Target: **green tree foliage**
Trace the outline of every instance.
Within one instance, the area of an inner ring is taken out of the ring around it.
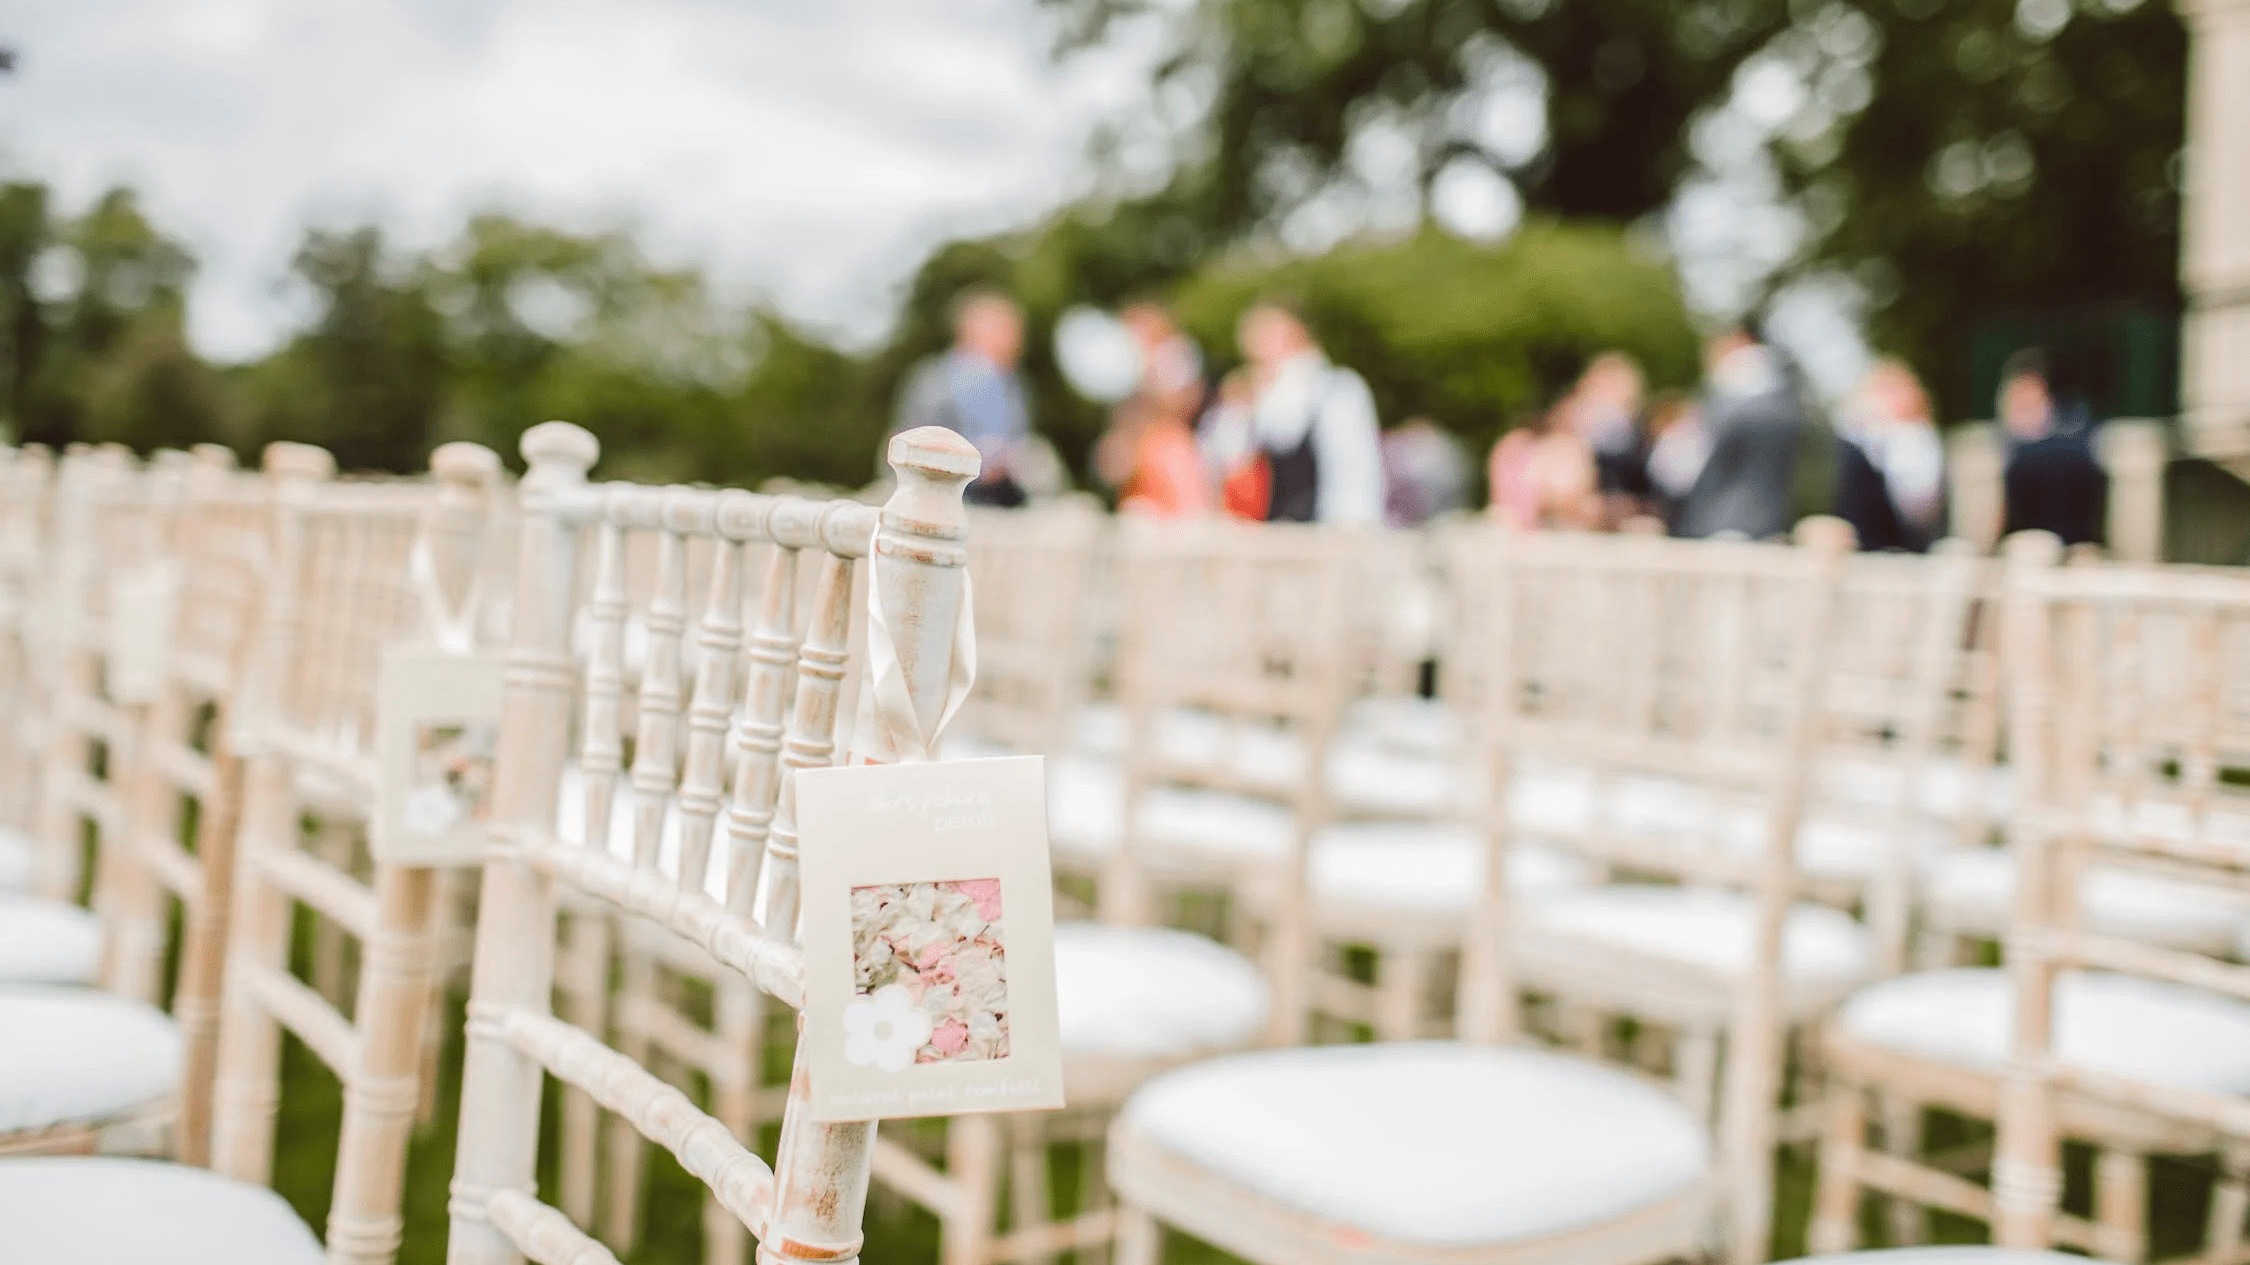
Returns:
[[[1579,216],[1630,218],[1661,206],[1693,163],[1698,122],[1726,102],[1750,61],[1777,62],[1807,89],[1772,148],[1814,231],[1784,273],[1844,267],[1866,283],[1876,341],[1924,369],[1952,416],[1990,404],[1968,400],[1970,331],[1982,320],[2120,304],[2166,313],[2177,310],[2177,154],[2181,146],[2186,36],[2173,6],[2149,0],[1195,0],[1182,23],[1181,51],[1159,73],[1198,89],[1210,107],[1186,136],[1170,197],[1193,202],[1224,243],[1267,229],[1334,178],[1350,178],[1352,137],[1374,119],[1402,126],[1424,181],[1469,147],[1461,112],[1474,109],[1477,51],[1503,40],[1543,70],[1550,96],[1547,152],[1513,173],[1530,207]],[[1100,40],[1121,18],[1180,10],[1171,0],[1043,0],[1066,21],[1065,48]]]
[[[112,189],[75,220],[54,218],[44,187],[19,182],[0,188],[0,322],[4,322],[4,360],[0,360],[6,418],[20,438],[51,443],[79,439],[123,442],[142,447],[193,442],[218,432],[222,411],[217,378],[191,351],[184,338],[185,292],[194,267],[184,248],[151,225],[130,190]]]
[[[345,231],[313,230],[292,261],[294,276],[314,294],[317,312],[310,327],[240,377],[248,414],[246,430],[256,445],[283,438],[328,446],[344,469],[408,471],[423,467],[433,442],[435,417],[445,389],[448,363],[442,322],[411,261],[393,257],[377,228]]]
[[[1858,269],[1874,291],[1876,337],[1928,369],[1952,416],[1980,415],[1991,401],[1969,399],[1968,327],[1978,316],[2081,310],[2092,304],[2126,304],[2167,314],[2178,310],[2178,157],[2184,133],[2186,35],[2173,6],[2145,0],[1866,0],[1862,9],[1878,46],[1861,108],[1834,131],[1780,146],[1786,165],[1832,224],[1815,257]],[[1817,76],[1824,71],[1821,34],[1837,30],[1844,5],[1811,9],[1802,37],[1783,51]]]
[[[1780,0],[1220,0],[1200,0],[1182,52],[1164,72],[1213,82],[1212,105],[1188,182],[1207,189],[1207,206],[1221,228],[1248,229],[1284,209],[1295,188],[1272,180],[1274,159],[1302,160],[1328,172],[1342,164],[1355,125],[1374,112],[1393,112],[1431,126],[1419,154],[1425,179],[1473,142],[1446,118],[1476,76],[1479,37],[1502,36],[1544,70],[1551,89],[1550,146],[1521,175],[1529,205],[1562,215],[1632,218],[1661,206],[1687,162],[1685,127],[1695,110],[1723,96],[1738,63],[1788,23]],[[1174,8],[1160,0],[1044,0],[1067,17],[1070,43],[1094,41],[1125,16]]]
[[[1697,339],[1667,264],[1633,250],[1623,234],[1611,228],[1534,221],[1501,247],[1481,247],[1432,231],[1396,244],[1345,248],[1324,256],[1266,264],[1228,264],[1197,275],[1178,291],[1177,304],[1185,325],[1208,348],[1231,348],[1236,317],[1260,297],[1280,297],[1301,311],[1332,356],[1367,377],[1385,422],[1426,414],[1482,450],[1507,425],[1553,399],[1596,353],[1616,348],[1635,355],[1658,387],[1690,386],[1697,371]]]

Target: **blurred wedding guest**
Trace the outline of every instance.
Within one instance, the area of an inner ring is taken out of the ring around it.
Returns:
[[[2004,473],[2004,532],[2038,529],[2052,532],[2066,544],[2103,543],[2107,504],[2107,475],[2094,456],[2089,425],[2065,426],[2070,412],[2085,412],[2083,401],[2063,397],[2044,351],[2029,348],[2012,356],[2003,366],[1997,412],[2011,446]]]
[[[1247,376],[1231,388],[1222,383],[1222,401],[1210,423],[1209,445],[1226,473],[1225,500],[1231,513],[1267,521],[1379,524],[1383,518],[1385,489],[1374,400],[1359,374],[1331,363],[1300,318],[1282,305],[1263,302],[1245,312],[1237,326],[1238,343],[1246,361]]]
[[[936,424],[959,433],[977,448],[982,459],[981,472],[964,493],[970,504],[1009,507],[1021,506],[1028,498],[1025,478],[1037,463],[1027,397],[1016,370],[1024,345],[1023,318],[1015,302],[997,291],[979,289],[962,294],[952,306],[953,345],[946,353],[923,361],[908,375],[898,401],[895,430]]]
[[[1459,441],[1426,417],[1414,417],[1382,434],[1380,446],[1385,480],[1385,522],[1394,528],[1416,527],[1466,505],[1469,463]]]
[[[1207,473],[1219,489],[1220,503],[1225,512],[1233,517],[1263,522],[1270,497],[1270,472],[1255,448],[1252,415],[1255,393],[1252,368],[1244,364],[1223,376],[1211,393],[1212,402],[1200,420],[1197,432],[1198,445]]]
[[[1117,405],[1095,453],[1097,473],[1120,494],[1120,507],[1147,514],[1172,517],[1207,513],[1215,506],[1216,493],[1198,450],[1193,427],[1205,395],[1201,354],[1162,306],[1145,302],[1126,308],[1119,318],[1140,351],[1141,377],[1133,394]]]
[[[1639,363],[1623,352],[1604,352],[1589,363],[1566,400],[1569,424],[1592,451],[1602,508],[1602,525],[1612,527],[1647,508],[1650,491],[1646,475],[1648,440],[1641,427],[1646,385]]]
[[[1649,418],[1650,445],[1644,469],[1657,517],[1668,525],[1676,522],[1678,512],[1698,479],[1709,452],[1709,438],[1694,400],[1683,394],[1672,393],[1658,398],[1651,407]]]
[[[1488,465],[1491,500],[1489,511],[1495,519],[1519,529],[1561,528],[1584,529],[1599,525],[1602,509],[1594,451],[1579,433],[1567,424],[1568,397],[1541,416],[1510,429],[1493,448]]]
[[[1676,535],[1706,538],[1723,533],[1757,539],[1782,535],[1790,526],[1799,452],[1808,424],[1795,385],[1777,352],[1751,331],[1739,325],[1712,339],[1706,351],[1706,386],[1701,412],[1709,448],[1695,483],[1685,497],[1673,526]]]
[[[1943,511],[1944,450],[1922,384],[1902,361],[1886,358],[1872,367],[1847,409],[1839,429],[1836,513],[1854,526],[1863,550],[1925,551],[1938,534]]]

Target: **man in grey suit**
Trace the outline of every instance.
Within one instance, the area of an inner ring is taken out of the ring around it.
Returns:
[[[1713,339],[1707,349],[1706,393],[1702,409],[1709,445],[1707,457],[1676,518],[1673,534],[1685,537],[1708,537],[1723,534],[1759,539],[1781,535],[1789,529],[1800,450],[1807,424],[1795,384],[1779,354],[1745,329],[1736,326]]]

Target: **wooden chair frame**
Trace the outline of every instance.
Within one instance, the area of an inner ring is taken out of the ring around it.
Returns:
[[[1126,1207],[1120,1220],[1119,1265],[1154,1265],[1160,1220],[1255,1260],[1322,1265],[1640,1261],[1702,1255],[1713,1214],[1724,1213],[1731,1260],[1762,1260],[1770,1212],[1774,1101],[1779,1085],[1781,1025],[1777,972],[1782,919],[1794,886],[1794,823],[1806,790],[1813,689],[1825,651],[1840,560],[1836,544],[1804,549],[1614,539],[1583,541],[1531,540],[1487,560],[1501,613],[1481,643],[1494,670],[1485,678],[1480,757],[1492,770],[1483,827],[1488,846],[1485,883],[1462,967],[1462,1032],[1470,1042],[1495,1043],[1513,1038],[1519,1027],[1506,861],[1516,830],[1501,793],[1515,758],[1554,753],[1695,772],[1768,792],[1775,807],[1767,845],[1748,881],[1759,896],[1758,969],[1746,980],[1735,1013],[1717,1161],[1704,1184],[1633,1213],[1546,1240],[1441,1248],[1389,1240],[1278,1206],[1197,1167],[1121,1127],[1112,1134],[1111,1178]],[[1779,587],[1785,621],[1769,726],[1754,742],[1730,710],[1749,686],[1723,660],[1709,664],[1712,710],[1704,724],[1672,719],[1668,735],[1628,686],[1625,709],[1608,727],[1542,716],[1534,703],[1543,688],[1515,614],[1514,594],[1590,575],[1624,579],[1647,572],[1708,577],[1714,586],[1765,580]]]
[[[783,1118],[779,1153],[771,1166],[652,1072],[551,1015],[557,886],[662,923],[785,1005],[801,1001],[802,969],[795,933],[799,869],[791,769],[825,766],[836,757],[837,701],[847,670],[851,583],[859,558],[877,569],[908,692],[918,716],[933,719],[943,708],[964,561],[961,489],[978,468],[974,451],[955,434],[927,428],[894,438],[890,454],[901,483],[881,511],[852,502],[817,503],[740,492],[588,486],[583,479],[599,449],[584,431],[551,422],[525,434],[524,517],[491,855],[484,869],[449,1255],[454,1265],[615,1261],[607,1249],[533,1194],[540,1094],[545,1076],[581,1089],[671,1151],[760,1242],[761,1261],[848,1260],[859,1252],[874,1126],[811,1121],[801,1055]],[[607,749],[617,735],[622,595],[596,581],[597,654],[577,687],[568,646],[581,529],[594,529],[597,576],[609,574],[625,528],[660,531],[671,555],[691,536],[720,541],[696,634],[706,649],[686,698],[684,752],[679,728],[659,721],[681,702],[662,693],[671,639],[651,639],[656,698],[643,686],[644,723],[630,776],[635,856],[615,858],[603,839],[621,754]],[[742,544],[775,542],[773,594],[794,593],[788,578],[803,551],[821,557],[822,579],[806,633],[761,622],[740,695],[733,679]],[[574,719],[582,725],[580,760],[587,789],[588,846],[565,846],[553,838],[555,795]],[[890,760],[902,741],[863,709],[852,735],[855,759]],[[725,809],[725,900],[704,894],[708,842]],[[664,874],[658,840],[667,806],[678,809],[678,861]],[[731,792],[724,777],[729,719],[739,705],[749,717],[738,725]],[[763,919],[751,916],[762,889]]]
[[[2250,579],[2224,570],[2097,565],[2057,569],[2027,566],[2011,571],[2006,611],[2010,720],[2019,745],[2018,809],[2009,827],[2021,870],[2008,943],[2008,970],[2015,992],[2013,1043],[2001,1087],[1992,1189],[1995,1238],[2004,1247],[2047,1246],[2060,1229],[2061,1144],[2076,1102],[2207,1131],[2227,1158],[2216,1188],[2205,1259],[2231,1263],[2241,1259],[2250,1192],[2242,1171],[2250,1152],[2250,1102],[2239,1096],[2163,1085],[2065,1063],[2054,1052],[2056,988],[2066,970],[2097,970],[2170,983],[2250,1003],[2250,965],[2128,940],[2087,926],[2081,912],[2082,876],[2096,860],[2250,895],[2250,793],[2221,774],[2250,767]],[[2138,824],[2128,814],[2152,808],[2178,810],[2189,828],[2178,836]],[[2107,1225],[2096,1248],[2144,1254],[2146,1239]],[[2123,1179],[2123,1197],[2146,1197],[2137,1174]],[[2224,816],[2238,828],[2231,838],[2213,833],[2214,818]],[[2123,808],[2125,820],[2105,820],[2104,808]]]
[[[2051,536],[2030,532],[2008,541],[1997,660],[2004,675],[2008,740],[2015,782],[2015,811],[2007,831],[2020,870],[2006,956],[2016,985],[2016,1048],[2004,1073],[1884,1048],[1832,1025],[1820,1044],[1828,1084],[1811,1237],[1813,1251],[1842,1251],[1854,1244],[1861,1192],[1889,1198],[1893,1235],[1911,1241],[1920,1232],[1920,1207],[1935,1208],[2002,1226],[2003,1245],[2068,1245],[2121,1261],[2139,1260],[2146,1250],[2147,1156],[2228,1149],[2237,1165],[2250,1157],[2219,1114],[2166,1113],[2131,1094],[2104,1094],[2095,1080],[2055,1067],[2047,1054],[2053,976],[2062,965],[2155,965],[2160,978],[2182,961],[2194,962],[2200,985],[2241,972],[2205,958],[2064,929],[2075,916],[2078,877],[2098,850],[2106,863],[2132,859],[2130,842],[2089,831],[2095,784],[2090,761],[2105,748],[2090,711],[2105,684],[2092,679],[2092,651],[2078,664],[2061,661],[2056,626],[2104,604],[2128,613],[2198,603],[2216,611],[2234,579],[2130,569],[2057,567],[2063,553]],[[2000,1124],[1991,1186],[1973,1179],[1987,1152],[1921,1158],[1918,1119],[1928,1106]],[[2091,1218],[2060,1213],[2059,1136],[2087,1141],[2095,1147],[2095,1206]],[[2232,1178],[2221,1182],[2209,1222],[2217,1259],[2229,1259],[2239,1244],[2250,1188]],[[1867,1140],[1870,1102],[1880,1108],[1886,1137],[1878,1150]],[[2140,735],[2151,746],[2192,736],[2175,731]],[[2057,718],[2068,718],[2076,748],[2058,739]],[[2179,858],[2150,857],[2153,868],[2180,871]],[[2080,762],[2057,781],[2065,750]],[[2210,848],[2200,861],[2219,862],[2223,852]]]
[[[215,1091],[212,1167],[232,1179],[264,1185],[272,1176],[283,1030],[300,1040],[343,1081],[345,1110],[326,1236],[328,1259],[341,1265],[387,1265],[399,1248],[406,1151],[424,1081],[424,1028],[432,1009],[438,941],[437,869],[375,862],[368,880],[302,846],[305,815],[363,824],[372,816],[374,683],[384,647],[432,629],[452,604],[444,562],[481,537],[499,464],[489,449],[448,443],[432,456],[433,482],[284,483],[279,487],[272,566],[248,681],[229,736],[243,781]],[[362,946],[351,1015],[289,971],[292,912],[299,905],[341,927]],[[440,561],[425,572],[412,559],[424,552]]]

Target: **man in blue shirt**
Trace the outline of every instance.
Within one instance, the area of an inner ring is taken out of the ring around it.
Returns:
[[[954,345],[944,354],[925,360],[910,373],[900,394],[895,430],[935,424],[955,431],[975,445],[982,459],[981,473],[964,493],[971,504],[1013,507],[1023,505],[1028,496],[1016,473],[1031,434],[1027,397],[1016,371],[1024,343],[1023,317],[1015,302],[995,290],[973,290],[962,295],[953,306]]]

